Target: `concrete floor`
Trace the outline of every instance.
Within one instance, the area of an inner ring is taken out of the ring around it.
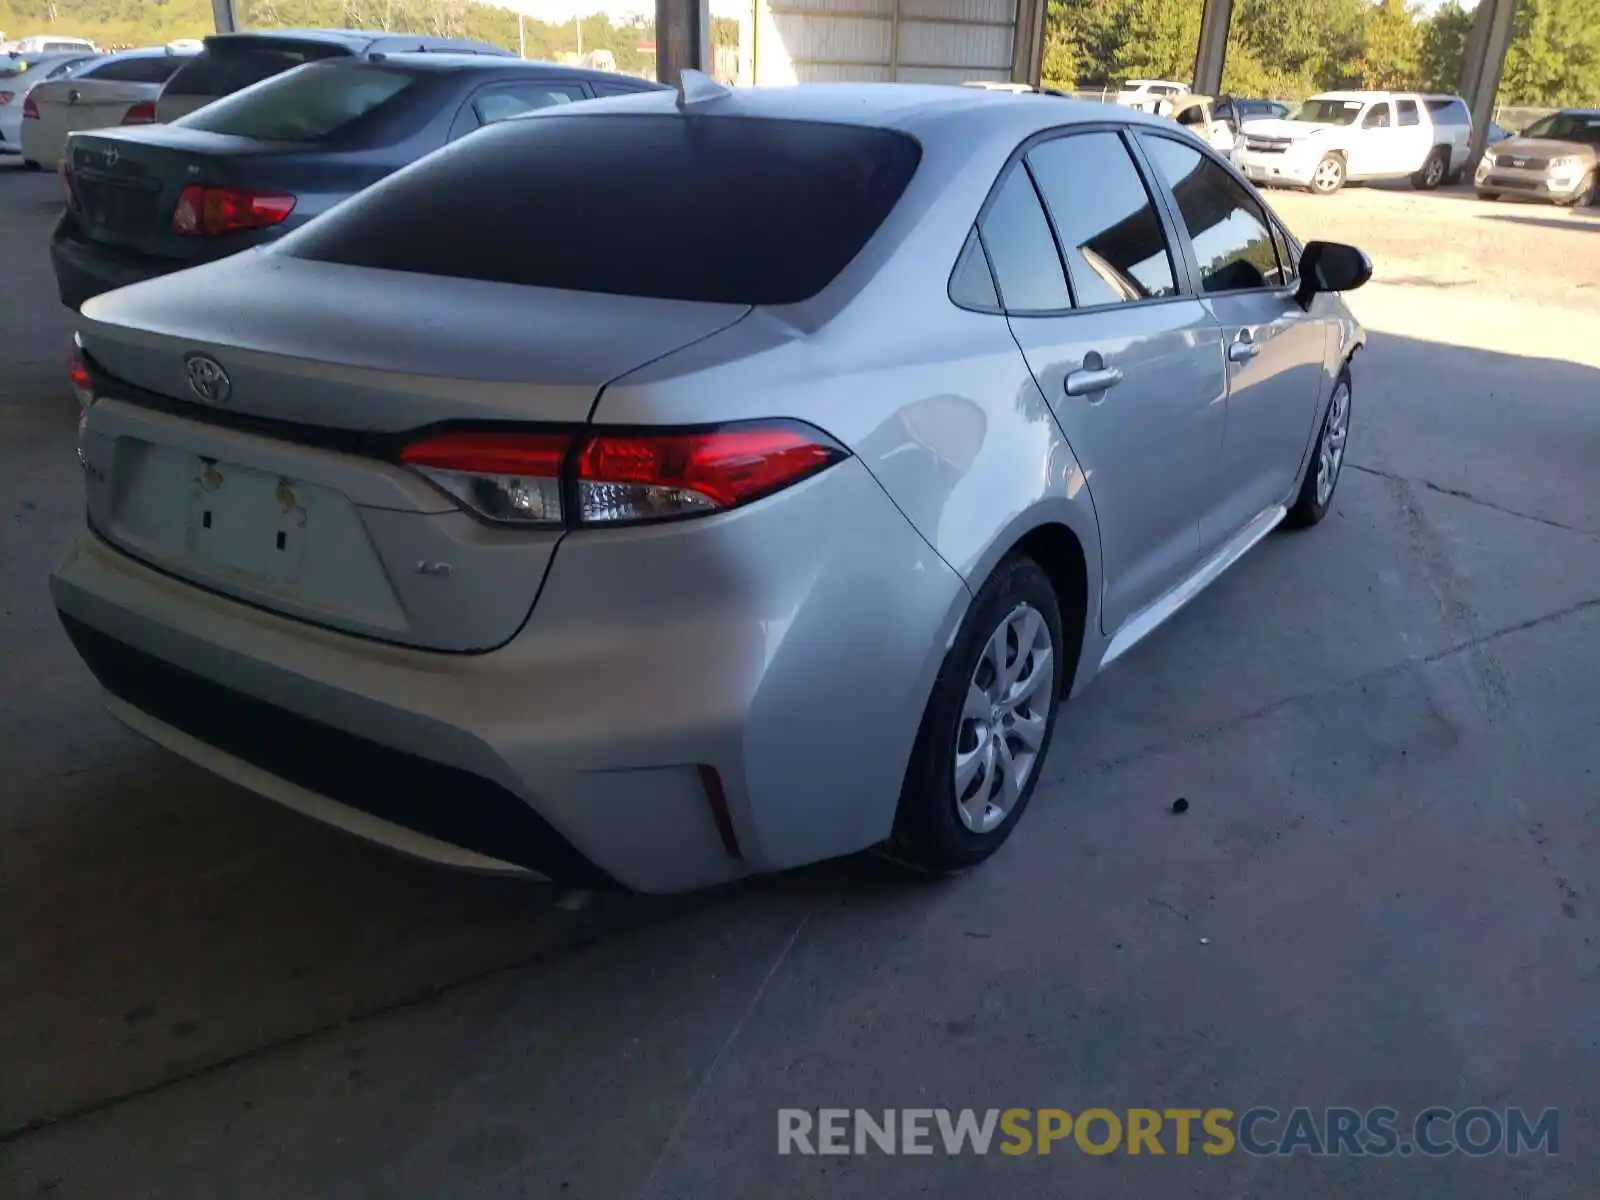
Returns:
[[[566,912],[548,889],[450,875],[367,848],[212,779],[113,725],[52,617],[44,579],[80,519],[71,405],[61,372],[69,323],[53,301],[44,249],[56,184],[0,168],[0,757],[0,1195],[23,1197],[314,1197],[1127,1196],[1597,1196],[1600,1188],[1600,557],[1600,296],[1585,311],[1495,300],[1470,288],[1374,285],[1356,305],[1375,332],[1358,374],[1352,458],[1333,516],[1311,534],[1275,536],[1066,710],[1041,791],[1017,837],[987,868],[947,883],[908,885],[853,861],[674,901],[612,897]],[[1559,1154],[1512,1158],[1088,1157],[1066,1146],[1049,1156],[801,1158],[776,1154],[778,1107],[1396,1107],[1408,1118],[1431,1105],[1560,1108]],[[1569,255],[1600,254],[1600,224],[1563,213]]]

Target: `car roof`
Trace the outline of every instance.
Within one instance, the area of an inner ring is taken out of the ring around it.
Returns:
[[[648,81],[607,71],[518,58],[446,52],[407,52],[385,53],[379,58],[363,58],[360,63],[401,65],[410,70],[440,72],[471,70],[501,72],[521,71],[535,73],[545,78],[569,78],[574,79],[607,78],[631,79],[642,87],[658,90],[669,90]],[[349,62],[349,66],[357,66],[358,62]]]
[[[400,32],[348,29],[308,28],[272,28],[210,35],[204,39],[206,45],[267,40],[289,40],[301,42],[315,42],[346,47],[356,53],[363,53],[392,42],[397,50],[407,46],[419,49],[434,47],[458,47],[465,51],[470,47],[479,46],[496,51],[499,56],[510,56],[510,51],[475,39],[446,37]]]
[[[722,89],[714,96],[690,104],[687,110],[698,114],[859,125],[899,130],[925,143],[947,139],[958,144],[991,136],[1019,140],[1041,130],[1077,124],[1114,122],[1165,131],[1177,128],[1171,120],[1124,107],[1035,93],[1014,93],[952,85],[884,83],[814,83],[802,85]],[[680,111],[678,91],[664,89],[572,106],[545,108],[510,120],[558,118],[588,114],[665,113]]]
[[[1374,100],[1391,99],[1399,97],[1429,100],[1457,100],[1461,97],[1446,93],[1374,90],[1343,89],[1318,92],[1311,96],[1311,100],[1325,99],[1346,100]]]

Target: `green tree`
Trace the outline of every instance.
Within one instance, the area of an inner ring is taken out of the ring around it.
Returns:
[[[1466,43],[1472,24],[1472,14],[1462,7],[1458,0],[1449,0],[1420,22],[1421,41],[1419,82],[1429,90],[1453,92],[1460,86]]]
[[[1113,58],[1115,74],[1124,78],[1157,78],[1183,81],[1193,77],[1203,7],[1194,0],[1142,0],[1127,7],[1122,14],[1122,38]]]
[[[1370,89],[1407,89],[1418,85],[1421,68],[1421,35],[1415,19],[1402,0],[1378,0],[1365,12],[1361,30],[1361,50],[1353,66],[1353,74],[1362,87]]]
[[[1499,98],[1505,103],[1556,106],[1593,102],[1600,93],[1600,0],[1520,0],[1513,42],[1506,61]]]
[[[1078,63],[1076,48],[1070,37],[1060,30],[1052,30],[1047,36],[1043,57],[1041,75],[1042,84],[1047,87],[1070,92],[1077,88]]]

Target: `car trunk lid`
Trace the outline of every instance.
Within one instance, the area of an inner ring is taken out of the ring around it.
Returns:
[[[96,298],[85,305],[80,336],[108,397],[90,408],[82,441],[94,527],[113,544],[164,571],[275,612],[353,633],[435,650],[482,652],[512,638],[530,610],[563,531],[485,525],[397,459],[408,432],[465,420],[582,426],[607,382],[738,321],[747,307],[564,292],[307,262],[279,254],[247,254]],[[198,354],[222,369],[228,382],[205,402],[190,383],[189,363]]]
[[[69,140],[67,152],[73,196],[72,207],[85,237],[108,246],[181,261],[202,261],[216,256],[225,238],[180,235],[174,231],[173,218],[184,188],[191,186],[225,186],[235,183],[240,174],[269,156],[286,165],[308,152],[305,147],[175,127],[124,128],[103,134],[77,133]]]

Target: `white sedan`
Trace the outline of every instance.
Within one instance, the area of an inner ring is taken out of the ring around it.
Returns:
[[[102,58],[69,77],[38,84],[26,95],[22,116],[21,148],[25,164],[54,167],[64,149],[69,132],[133,124],[155,123],[155,103],[166,80],[194,55],[176,52],[167,47],[127,51]]]
[[[31,89],[46,81],[65,78],[94,60],[97,56],[92,54],[60,52],[30,55],[16,54],[0,57],[0,156],[21,154],[21,134],[25,98]]]

